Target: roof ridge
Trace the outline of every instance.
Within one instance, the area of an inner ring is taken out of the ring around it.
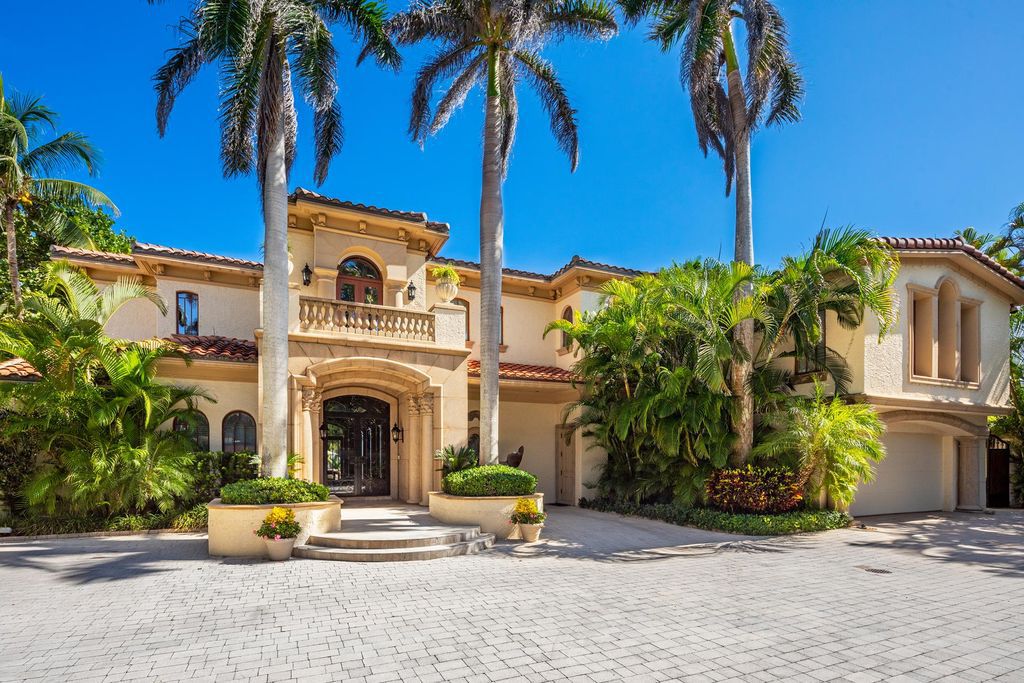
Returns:
[[[946,250],[950,249],[962,251],[1018,287],[1024,290],[1024,278],[1015,274],[983,251],[968,243],[958,235],[951,237],[900,237],[878,236],[874,238],[896,250]]]

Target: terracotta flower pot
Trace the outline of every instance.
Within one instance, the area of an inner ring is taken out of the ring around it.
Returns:
[[[279,540],[269,539],[264,539],[265,541],[268,556],[271,561],[284,561],[289,559],[292,554],[292,550],[295,542],[295,538],[283,538]]]
[[[444,279],[439,279],[436,283],[435,288],[438,296],[443,303],[450,303],[458,293],[458,284],[450,280]]]
[[[544,524],[543,523],[535,524],[528,524],[520,523],[519,525],[522,537],[525,543],[530,543],[537,542]]]

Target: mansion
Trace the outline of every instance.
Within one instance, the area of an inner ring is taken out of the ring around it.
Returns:
[[[421,213],[391,210],[334,199],[299,188],[289,200],[289,450],[301,457],[300,476],[326,484],[338,495],[379,497],[426,505],[428,492],[440,488],[434,452],[447,445],[473,444],[479,437],[479,265],[442,256],[450,227]],[[898,252],[902,265],[896,286],[901,311],[896,327],[879,343],[874,317],[852,332],[826,319],[826,343],[846,358],[852,371],[851,399],[875,405],[887,425],[887,458],[878,467],[875,482],[862,486],[851,511],[859,515],[1006,505],[1009,465],[989,453],[987,417],[1008,412],[1010,310],[1024,303],[1024,282],[959,239],[883,239]],[[133,339],[164,338],[178,342],[192,361],[161,360],[161,378],[203,388],[215,401],[201,403],[204,421],[192,434],[200,447],[223,451],[259,450],[261,263],[139,242],[128,255],[55,247],[51,254],[79,266],[101,285],[124,275],[139,275],[169,303],[166,317],[147,301],[133,302],[117,313],[108,327],[109,335]],[[559,333],[543,334],[548,322],[598,308],[603,282],[640,272],[574,257],[552,274],[504,269],[500,377],[500,453],[523,452],[521,467],[537,475],[546,502],[572,504],[591,493],[605,455],[565,423],[566,410],[579,396],[572,377],[573,348]],[[455,297],[444,301],[431,277],[432,266],[453,265],[463,280]]]

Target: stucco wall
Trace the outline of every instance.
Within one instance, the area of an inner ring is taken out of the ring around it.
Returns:
[[[523,445],[524,457],[520,467],[538,477],[538,491],[544,493],[547,500],[554,502],[557,490],[557,464],[556,459],[557,429],[561,424],[563,404],[517,402],[502,400],[499,405],[499,451],[502,459]],[[479,410],[479,400],[469,401],[469,411]],[[474,421],[473,428],[479,424]]]
[[[199,335],[214,335],[254,340],[254,331],[260,325],[260,295],[258,289],[163,278],[158,278],[157,283],[157,293],[167,302],[168,312],[166,316],[157,316],[156,336],[165,337],[176,333],[176,295],[178,291],[194,292],[199,296]]]
[[[895,288],[899,300],[899,320],[895,327],[880,344],[875,343],[879,323],[871,316],[864,326],[864,392],[870,395],[928,400],[933,399],[964,404],[1004,406],[1008,398],[1009,367],[1008,350],[1010,302],[998,292],[945,262],[904,259]],[[943,277],[952,278],[960,288],[961,296],[982,301],[980,312],[980,341],[981,375],[980,388],[975,389],[947,384],[923,383],[911,379],[909,369],[909,327],[910,321],[908,283],[934,289]]]
[[[158,335],[159,330],[164,323],[165,317],[161,315],[158,308],[149,301],[137,300],[128,303],[116,312],[105,327],[106,332],[110,337],[138,340],[151,338]],[[172,318],[174,314],[173,308],[173,302],[170,302],[167,318]]]
[[[166,382],[180,386],[194,386],[203,389],[214,401],[200,400],[197,406],[206,417],[209,423],[210,433],[210,450],[215,451],[222,450],[222,423],[225,416],[232,411],[245,411],[256,420],[258,413],[258,391],[256,382],[244,382],[196,379],[184,379],[164,377]]]

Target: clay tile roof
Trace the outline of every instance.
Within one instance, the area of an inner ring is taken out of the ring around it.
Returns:
[[[159,245],[136,242],[133,246],[133,254],[156,256],[162,256],[196,262],[245,268],[256,270],[262,270],[264,265],[260,262],[176,248]]]
[[[42,377],[31,364],[21,358],[16,357],[6,360],[0,361],[0,382],[5,381],[13,382],[28,381],[36,381]]]
[[[568,383],[573,381],[574,377],[571,371],[556,367],[510,363],[499,363],[499,379],[506,380],[516,380],[561,382]],[[476,360],[468,360],[468,376],[473,377],[480,377],[480,362]]]
[[[964,252],[1020,288],[1024,289],[1024,279],[1014,274],[982,251],[963,241],[960,237],[946,238],[929,237],[923,238],[902,238],[881,236],[876,239],[897,250],[931,250],[944,251],[955,250]]]
[[[51,258],[63,258],[118,265],[134,266],[135,262],[134,257],[130,254],[98,251],[55,245],[51,245],[50,250]]]
[[[257,347],[255,341],[219,336],[196,336],[175,334],[166,339],[178,344],[187,355],[196,359],[241,362],[255,362],[257,358]]]
[[[447,234],[450,226],[446,223],[427,220],[427,215],[422,212],[410,212],[352,202],[322,195],[318,193],[298,186],[289,197],[289,202],[294,202],[298,199],[302,199],[373,215],[395,218],[420,223],[429,230]]]
[[[644,271],[610,265],[588,260],[578,256],[573,256],[569,262],[550,275],[506,267],[502,269],[504,275],[515,277],[521,277],[541,280],[549,282],[575,267],[584,267],[612,274],[633,277],[641,275]],[[439,264],[448,264],[458,267],[480,271],[480,263],[466,260],[440,257],[435,257],[432,262]]]

